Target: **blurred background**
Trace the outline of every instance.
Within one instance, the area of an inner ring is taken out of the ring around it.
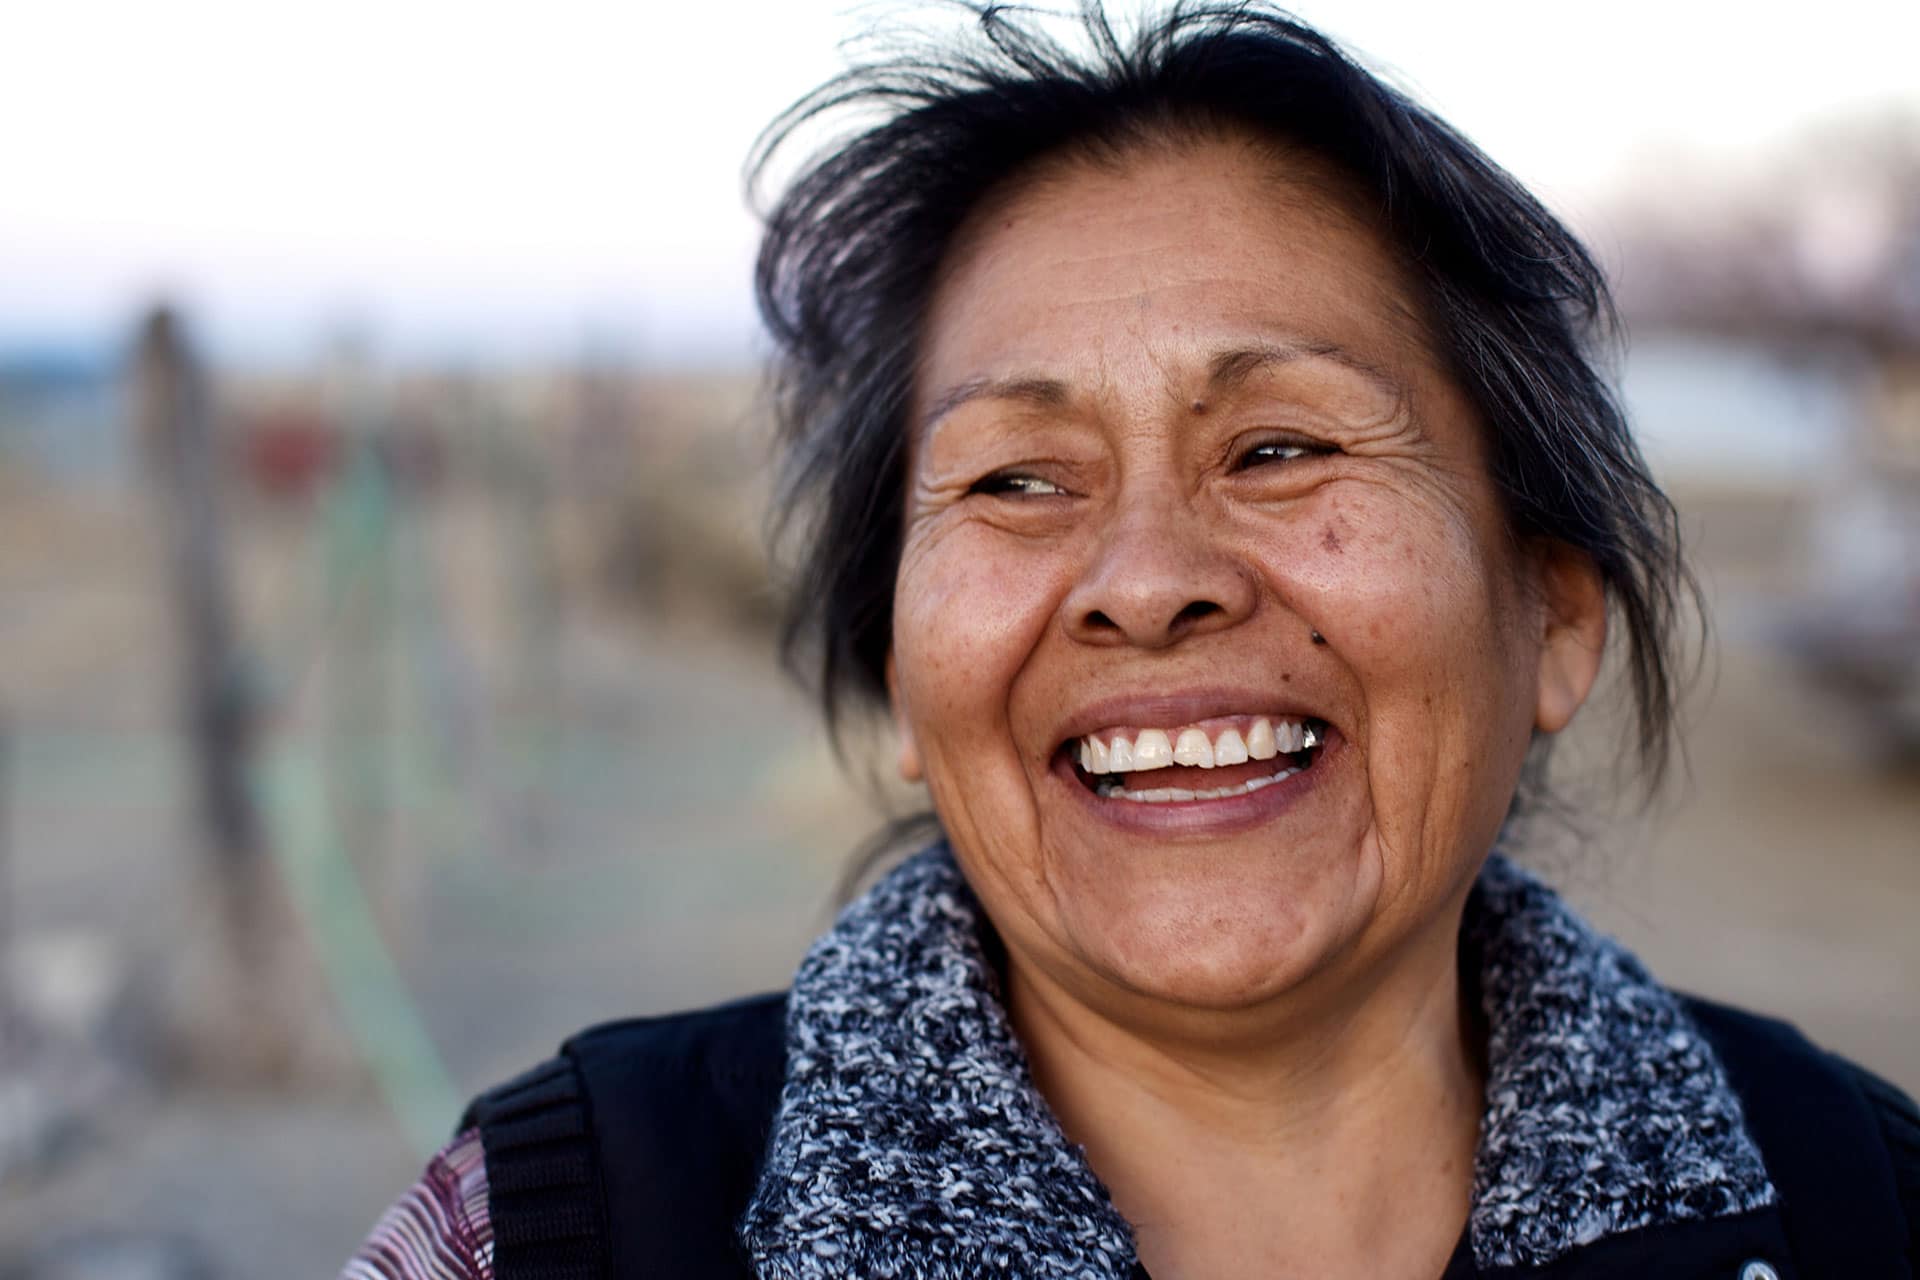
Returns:
[[[775,599],[759,537],[769,475],[741,164],[759,127],[842,61],[838,46],[885,12],[806,0],[732,4],[721,13],[643,4],[101,2],[10,10],[0,76],[0,1279],[331,1275],[451,1127],[466,1095],[538,1059],[581,1024],[779,986],[830,912],[849,853],[905,795],[877,798],[860,744],[844,770],[772,654]],[[1620,793],[1596,738],[1567,785],[1585,815],[1547,857],[1549,873],[1674,984],[1779,1013],[1905,1086],[1920,1082],[1920,107],[1920,8],[1845,0],[1772,24],[1747,7],[1616,2],[1600,26],[1581,7],[1328,1],[1299,7],[1449,116],[1585,233],[1616,275],[1630,335],[1622,383],[1657,471],[1679,502],[1717,627],[1690,716],[1689,769],[1651,813]]]

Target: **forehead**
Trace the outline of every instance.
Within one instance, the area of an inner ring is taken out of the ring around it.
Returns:
[[[953,243],[935,287],[922,337],[915,401],[917,421],[944,389],[981,379],[1049,378],[1077,387],[1140,379],[1143,364],[1176,382],[1201,373],[1220,350],[1264,346],[1332,350],[1407,382],[1434,363],[1410,278],[1367,217],[1358,190],[1318,161],[1244,137],[1228,135],[1145,143],[1111,156],[1057,158],[1011,183],[977,208]]]

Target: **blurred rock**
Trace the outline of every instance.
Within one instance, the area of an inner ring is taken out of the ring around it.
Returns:
[[[80,931],[26,933],[0,961],[0,1009],[6,1012],[5,1038],[0,1038],[0,1185],[46,1172],[62,1153],[85,1137],[89,1124],[135,1077],[136,1036],[131,1033],[128,969],[107,939]]]

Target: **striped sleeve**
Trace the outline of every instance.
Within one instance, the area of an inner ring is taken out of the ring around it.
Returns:
[[[341,1273],[340,1280],[493,1280],[493,1239],[488,1207],[488,1179],[480,1136],[477,1129],[464,1132],[430,1161],[424,1174],[382,1217],[366,1242]]]

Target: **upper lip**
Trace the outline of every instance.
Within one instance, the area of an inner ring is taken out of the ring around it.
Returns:
[[[1111,696],[1077,709],[1062,723],[1056,738],[1056,746],[1104,729],[1122,726],[1173,728],[1211,718],[1244,715],[1329,720],[1325,713],[1294,696],[1281,695],[1265,690],[1214,687]]]

